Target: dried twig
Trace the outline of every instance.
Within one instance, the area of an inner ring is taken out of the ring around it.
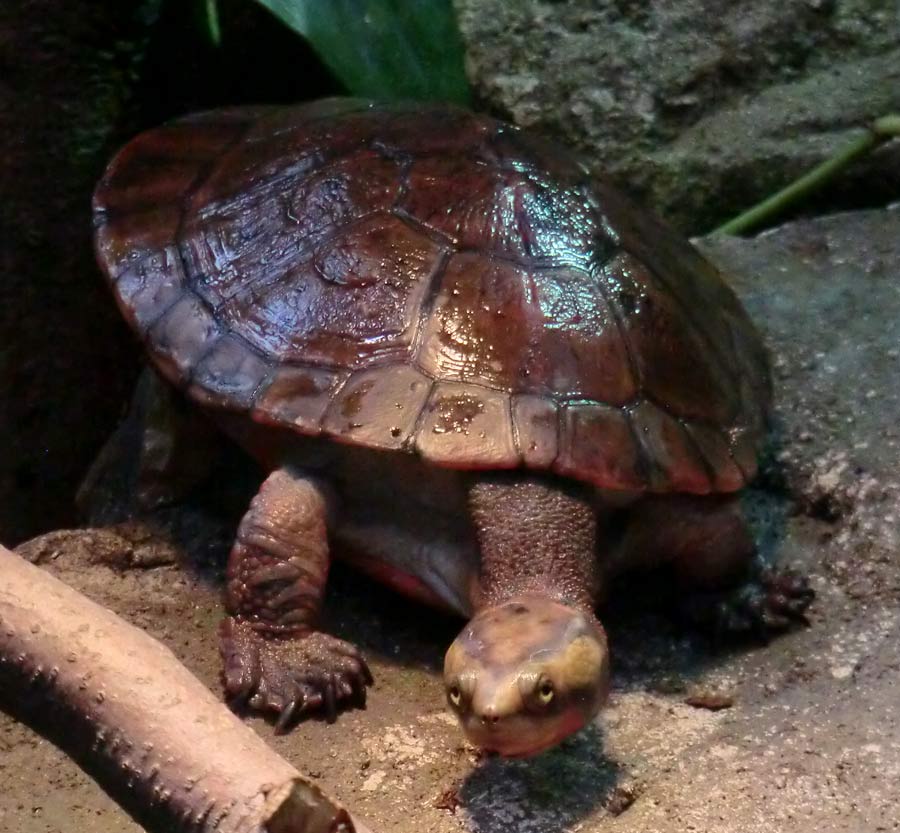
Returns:
[[[50,575],[0,546],[0,706],[46,735],[78,761],[138,822],[154,833],[339,833],[369,833],[366,828],[324,795],[237,718],[160,643]]]

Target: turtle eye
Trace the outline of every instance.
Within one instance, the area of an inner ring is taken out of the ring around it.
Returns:
[[[548,678],[542,678],[539,682],[536,688],[536,692],[539,702],[543,705],[548,705],[553,701],[555,694],[553,683]]]
[[[449,687],[447,692],[449,701],[455,708],[460,706],[462,697],[460,687],[455,684]]]

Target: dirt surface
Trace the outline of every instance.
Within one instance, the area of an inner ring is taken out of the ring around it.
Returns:
[[[900,280],[900,210],[847,215],[790,226],[751,241],[706,241],[707,252],[734,274],[736,286],[774,349],[778,406],[776,438],[759,485],[747,498],[764,552],[808,570],[818,594],[809,627],[762,647],[720,652],[658,610],[659,595],[632,581],[604,611],[615,661],[612,700],[596,724],[559,748],[532,761],[482,760],[466,745],[442,703],[438,666],[459,625],[338,570],[330,591],[331,628],[340,636],[358,641],[369,655],[377,681],[366,710],[344,714],[334,726],[311,720],[282,738],[262,719],[249,721],[279,752],[382,830],[554,833],[559,830],[736,833],[899,830],[900,706],[896,691],[900,658],[900,560],[896,550],[900,506]],[[218,619],[221,562],[240,499],[190,505],[115,529],[50,533],[19,550],[161,639],[205,682],[218,691],[215,625]],[[138,830],[80,771],[45,741],[0,715],[0,831],[47,832]]]

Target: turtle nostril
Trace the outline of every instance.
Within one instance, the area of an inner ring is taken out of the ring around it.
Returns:
[[[495,708],[489,707],[481,714],[481,719],[484,724],[489,724],[494,725],[498,724],[500,720],[500,716]]]

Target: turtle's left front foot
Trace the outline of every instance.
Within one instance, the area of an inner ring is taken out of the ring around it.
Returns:
[[[230,557],[227,572],[227,605],[231,615],[220,625],[220,650],[224,664],[224,682],[227,695],[234,703],[247,703],[256,710],[278,713],[276,732],[283,732],[300,714],[321,709],[332,722],[341,708],[356,703],[362,706],[372,678],[364,659],[356,647],[316,629],[329,565],[326,525],[326,490],[316,481],[287,468],[275,469],[265,481],[242,519]]]
[[[755,571],[754,575],[742,584],[730,590],[716,593],[694,593],[685,600],[684,611],[691,620],[710,629],[718,642],[729,636],[752,636],[766,641],[774,634],[782,632],[799,623],[808,624],[805,613],[815,595],[807,579],[794,571],[766,568]]]

